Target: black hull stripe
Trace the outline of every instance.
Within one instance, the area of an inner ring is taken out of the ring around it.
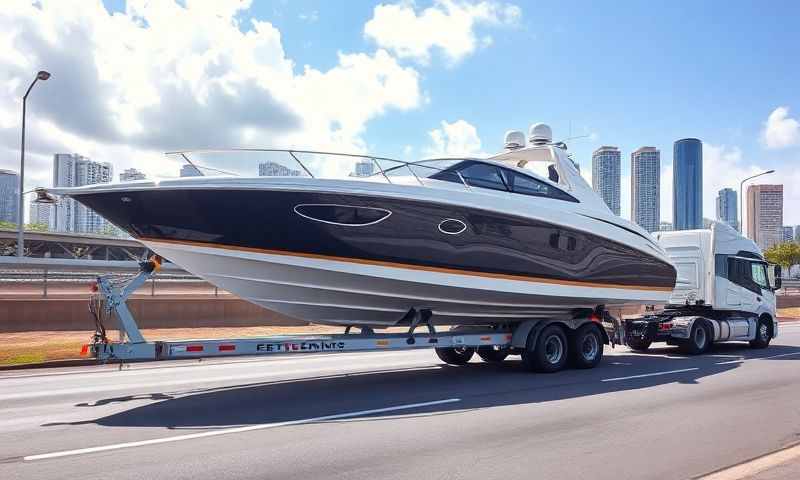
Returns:
[[[352,258],[301,252],[292,252],[280,250],[265,249],[232,245],[223,245],[218,243],[143,237],[138,239],[147,242],[194,246],[275,255],[325,260],[367,265],[427,271],[431,272],[461,275],[549,284],[575,286],[595,288],[607,288],[648,291],[671,292],[673,288],[653,286],[613,284],[576,281],[486,272],[469,271],[457,269],[364,259]]]

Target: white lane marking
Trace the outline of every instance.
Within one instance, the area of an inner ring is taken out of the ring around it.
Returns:
[[[800,445],[797,445],[736,465],[699,478],[698,480],[738,480],[752,477],[773,467],[783,464],[800,457]]]
[[[717,362],[716,365],[722,365],[729,364],[742,363],[746,361],[757,360],[762,360],[792,356],[800,355],[800,351],[796,352],[775,355],[763,357],[742,358],[734,360],[722,362]]]
[[[609,364],[614,365],[627,366],[631,366],[632,364],[633,363],[625,362],[612,362]]]
[[[323,416],[305,419],[254,425],[183,435],[140,441],[122,443],[42,454],[32,455],[24,457],[23,461],[31,461],[92,453],[166,443],[240,433],[259,430],[349,418],[432,406],[460,402],[461,398],[452,398],[435,401],[400,405],[395,406]]]
[[[619,377],[606,379],[602,379],[601,382],[610,382],[641,378],[647,377],[664,375],[692,371],[699,370],[699,367],[693,367],[695,368],[690,368],[674,370],[642,374],[623,377]]]

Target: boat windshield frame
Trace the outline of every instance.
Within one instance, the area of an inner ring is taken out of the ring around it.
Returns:
[[[311,150],[289,149],[257,148],[222,148],[218,149],[196,149],[164,152],[164,155],[172,157],[178,156],[187,164],[191,166],[202,176],[207,176],[202,172],[205,170],[225,175],[240,176],[240,174],[229,171],[198,164],[190,159],[191,154],[235,153],[239,152],[278,153],[285,153],[302,168],[303,172],[310,178],[324,178],[314,175],[298,156],[298,154],[304,154],[362,159],[371,161],[377,168],[378,172],[359,178],[367,178],[381,176],[390,184],[394,183],[387,173],[406,168],[421,186],[428,187],[412,167],[428,168],[440,172],[452,172],[457,176],[461,184],[468,190],[473,189],[459,172],[450,170],[450,167],[442,168],[424,164],[433,161],[463,161],[467,160],[482,161],[481,159],[469,158],[449,158],[427,159],[412,161],[407,161],[386,157],[370,155]],[[386,169],[381,165],[381,161],[399,164]]]

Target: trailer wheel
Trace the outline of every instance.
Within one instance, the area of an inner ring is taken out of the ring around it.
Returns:
[[[563,369],[567,362],[568,358],[568,344],[566,335],[562,327],[555,325],[550,325],[543,329],[534,343],[530,335],[526,347],[522,354],[522,362],[526,369],[544,373],[552,373]]]
[[[584,325],[577,330],[572,337],[570,345],[571,363],[575,368],[584,369],[594,368],[601,361],[603,354],[603,340],[598,328],[593,324],[589,323]]]
[[[756,334],[756,338],[748,343],[752,346],[750,347],[759,349],[766,348],[769,344],[771,340],[769,321],[767,317],[763,317],[759,319],[757,325]]]
[[[710,348],[711,340],[711,336],[708,329],[701,321],[695,321],[692,328],[688,341],[684,346],[684,350],[691,355],[696,355],[704,353]]]
[[[457,365],[459,366],[467,364],[470,360],[475,352],[475,349],[471,347],[443,347],[434,349],[438,357],[444,362],[451,365]]]
[[[651,345],[652,341],[648,340],[641,339],[627,338],[627,344],[629,348],[635,351],[642,352],[646,352]]]
[[[497,348],[493,346],[481,346],[483,347],[478,347],[477,352],[479,356],[484,362],[491,363],[499,363],[505,360],[510,353],[509,348]]]

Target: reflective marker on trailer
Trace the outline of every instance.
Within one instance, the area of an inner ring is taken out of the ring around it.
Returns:
[[[221,351],[235,351],[236,347],[235,345],[231,344],[222,344],[224,345],[219,345],[218,350]]]

